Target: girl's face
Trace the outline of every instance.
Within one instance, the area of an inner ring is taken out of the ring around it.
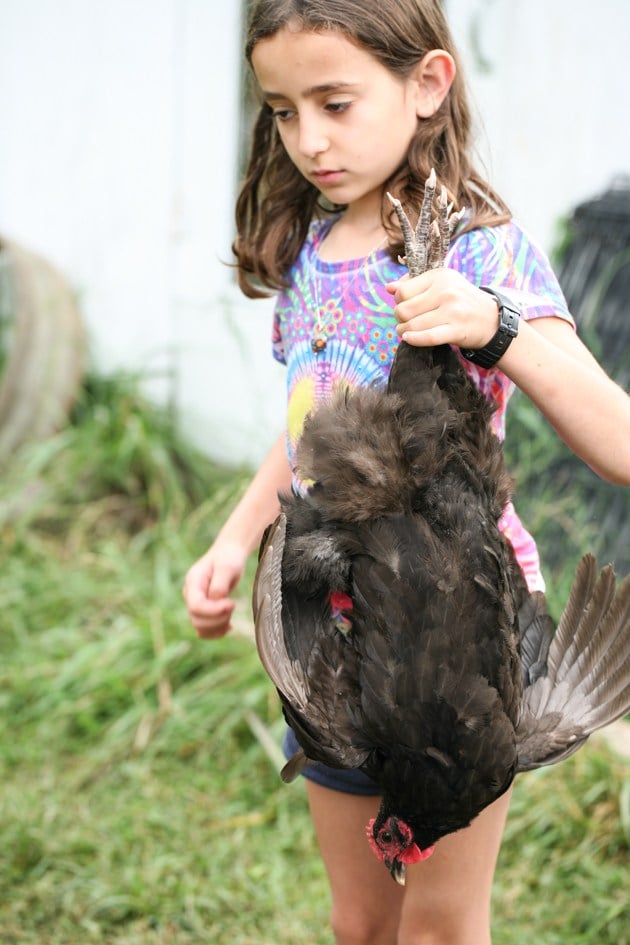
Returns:
[[[413,78],[401,79],[390,72],[367,51],[355,45],[339,32],[306,32],[285,27],[271,37],[258,42],[252,53],[252,64],[266,102],[272,109],[283,145],[300,172],[330,200],[379,219],[383,184],[404,161],[418,121],[419,84]]]

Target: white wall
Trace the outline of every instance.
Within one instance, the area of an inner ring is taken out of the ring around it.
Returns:
[[[209,0],[0,0],[0,235],[16,239],[56,262],[79,293],[97,364],[103,369],[124,366],[158,373],[150,388],[158,396],[175,398],[184,426],[214,457],[239,462],[258,462],[282,426],[283,373],[271,360],[269,347],[270,303],[247,302],[235,291],[230,270],[220,262],[229,258],[236,182],[240,67],[240,3]],[[615,172],[630,172],[630,124],[628,120],[630,5],[624,0],[601,0],[596,7],[582,0],[447,0],[450,17],[462,46],[473,93],[484,117],[482,148],[495,184],[526,227],[550,249],[556,218],[605,187]]]
[[[149,388],[156,397],[176,399],[184,427],[216,458],[240,462],[259,460],[282,427],[283,374],[269,362],[270,305],[247,305],[233,288],[233,273],[222,261],[229,260],[236,183],[241,46],[240,5],[236,2],[220,4],[210,0],[0,0],[0,233],[46,256],[61,269],[79,294],[96,365],[106,370],[121,366],[153,375]]]
[[[576,204],[603,191],[617,174],[630,174],[630,125],[628,119],[628,91],[630,87],[630,4],[625,0],[602,0],[595,4],[582,0],[447,0],[446,4],[477,108],[480,148],[493,181],[518,218],[549,252],[556,240],[556,221],[570,212]]]
[[[0,232],[44,253],[63,268],[83,299],[83,307],[98,338],[98,351],[105,364],[127,359],[129,352],[146,344],[148,326],[137,314],[149,312],[155,350],[161,350],[171,338],[166,299],[171,267],[168,250],[172,216],[172,171],[174,23],[170,0],[154,0],[151,17],[147,18],[145,3],[32,0],[11,0],[0,4]]]

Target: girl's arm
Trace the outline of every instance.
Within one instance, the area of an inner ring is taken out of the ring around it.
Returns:
[[[519,332],[498,365],[536,405],[568,446],[602,478],[620,485],[630,485],[630,397],[608,377],[568,323],[559,318],[540,318],[527,322],[521,321]]]
[[[608,377],[568,324],[558,317],[541,317],[530,321],[520,320],[519,333],[497,365],[536,405],[571,449],[601,477],[617,484],[630,485],[630,397]],[[388,287],[396,303],[394,313],[399,322],[398,331],[407,342],[420,346],[446,343],[469,348],[482,348],[494,334],[498,326],[497,306],[493,298],[473,285],[460,273],[451,269],[437,269],[411,279],[402,279]]]
[[[230,596],[242,576],[248,556],[257,548],[267,525],[274,520],[279,511],[278,493],[290,490],[291,476],[286,453],[285,435],[282,434],[271,449],[243,496],[221,529],[211,547],[189,570],[185,579],[183,593],[192,624],[201,638],[214,638],[224,635],[230,628],[230,622],[235,603]]]

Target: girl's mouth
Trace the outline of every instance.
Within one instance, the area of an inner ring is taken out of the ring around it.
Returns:
[[[311,172],[311,176],[318,186],[322,187],[331,185],[341,182],[345,172],[342,170],[320,170]]]

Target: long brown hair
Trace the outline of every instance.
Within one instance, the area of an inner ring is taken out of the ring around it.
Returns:
[[[443,103],[431,117],[419,120],[405,163],[382,187],[393,192],[409,207],[420,206],[426,178],[433,167],[456,207],[469,208],[465,229],[505,222],[510,216],[509,209],[472,165],[472,123],[465,85],[453,40],[439,0],[255,0],[250,14],[245,49],[248,62],[258,41],[271,37],[289,23],[309,32],[337,31],[371,54],[395,76],[406,77],[431,49],[444,49],[454,57],[458,71]],[[319,191],[297,170],[281,143],[270,106],[262,103],[255,123],[248,166],[236,205],[237,236],[232,248],[237,260],[238,282],[244,294],[258,298],[288,286],[288,272],[298,255],[313,215],[327,211],[318,204]],[[382,206],[382,219],[390,238],[390,251],[394,259],[403,251],[400,235],[388,207]]]

